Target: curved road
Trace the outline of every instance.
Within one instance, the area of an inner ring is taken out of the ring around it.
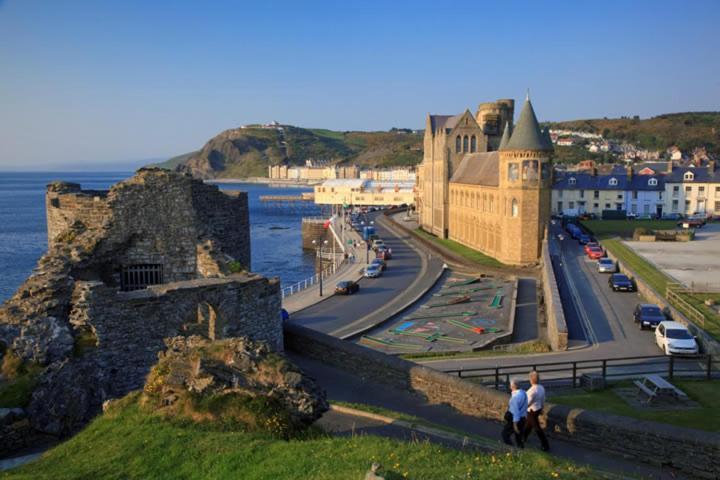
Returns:
[[[388,267],[381,277],[373,279],[363,278],[359,281],[360,289],[358,293],[348,296],[336,295],[292,315],[291,321],[321,332],[341,336],[365,317],[374,313],[400,297],[405,291],[418,285],[428,273],[428,258],[423,258],[400,237],[377,222],[375,224],[377,233],[392,250],[394,256],[388,262]],[[430,269],[435,270],[439,261],[434,258]],[[358,258],[358,268],[362,268],[363,258]],[[334,289],[334,285],[328,285],[327,289]],[[371,259],[374,252],[369,251]]]

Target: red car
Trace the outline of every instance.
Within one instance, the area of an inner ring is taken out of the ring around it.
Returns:
[[[597,260],[603,257],[604,257],[605,254],[602,248],[596,246],[590,248],[587,254],[590,259]]]
[[[588,243],[584,245],[584,252],[587,254],[589,254],[591,248],[595,247],[599,247],[599,243],[595,242],[588,242]]]

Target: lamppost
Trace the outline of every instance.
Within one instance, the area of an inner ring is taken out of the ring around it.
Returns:
[[[327,239],[322,241],[316,240],[312,240],[312,244],[315,245],[316,251],[316,255],[319,260],[319,264],[318,268],[319,272],[319,296],[323,296],[323,268],[322,247],[328,243]]]

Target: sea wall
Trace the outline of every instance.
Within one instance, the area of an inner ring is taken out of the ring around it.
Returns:
[[[613,415],[548,404],[544,418],[549,436],[563,439],[593,449],[623,456],[630,455],[639,461],[657,465],[668,463],[688,475],[704,478],[715,478],[720,468],[720,433],[705,432]],[[500,421],[507,407],[509,395],[446,374],[293,324],[285,324],[285,349],[396,388],[408,390],[424,395],[430,403],[445,403],[464,414],[488,420]]]
[[[557,282],[549,252],[547,240],[543,241],[541,261],[542,267],[542,277],[544,301],[547,324],[547,339],[553,351],[562,351],[567,350],[568,344],[568,330],[563,308],[558,289]]]

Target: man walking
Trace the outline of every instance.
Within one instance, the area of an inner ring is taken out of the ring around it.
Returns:
[[[511,397],[509,402],[508,409],[504,416],[505,424],[502,433],[502,437],[504,442],[509,445],[513,445],[510,437],[514,436],[517,447],[524,448],[523,438],[523,434],[525,426],[525,420],[527,415],[528,403],[526,392],[519,387],[519,383],[516,379],[512,379],[510,383],[511,393]]]
[[[548,441],[540,424],[539,417],[542,413],[545,401],[545,390],[543,386],[539,384],[538,372],[532,370],[529,375],[531,386],[527,392],[527,399],[528,405],[527,416],[527,420],[524,432],[523,440],[525,443],[534,429],[541,443],[541,447],[543,451],[549,451],[549,446]]]

